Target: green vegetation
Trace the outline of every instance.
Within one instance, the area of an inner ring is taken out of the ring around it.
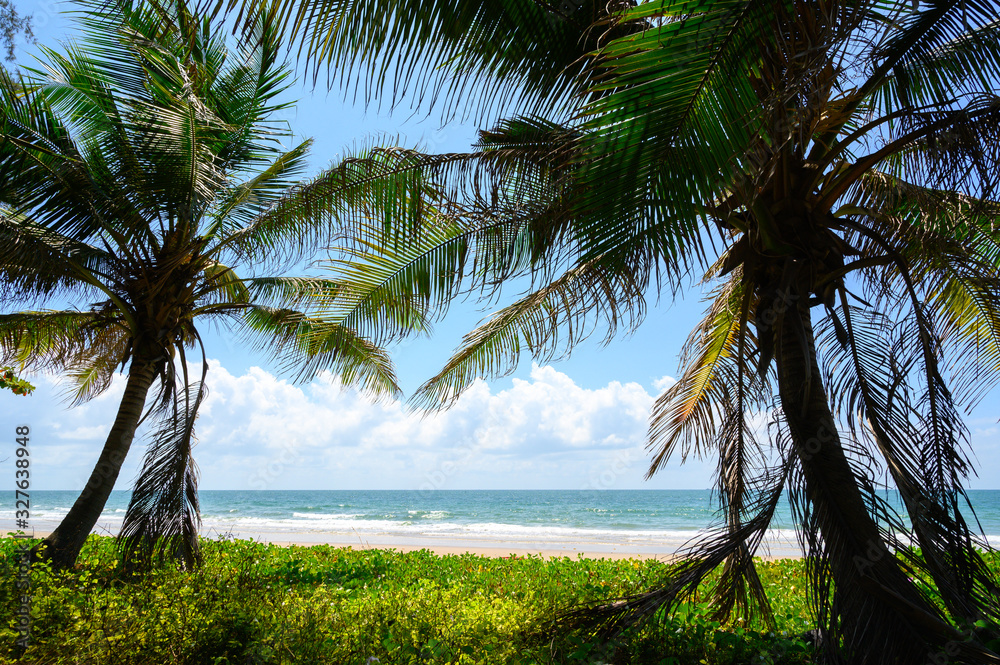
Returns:
[[[35,389],[32,384],[16,375],[11,367],[0,367],[0,389],[8,389],[16,395],[28,396]]]
[[[519,558],[499,559],[468,555],[437,556],[427,551],[357,550],[324,546],[287,548],[248,541],[203,541],[203,565],[192,572],[170,567],[157,569],[139,583],[118,573],[112,538],[91,536],[75,569],[55,571],[43,563],[33,568],[32,644],[23,657],[32,663],[381,663],[706,663],[810,663],[811,647],[800,637],[812,625],[805,596],[806,571],[800,560],[758,561],[758,569],[775,611],[776,630],[737,622],[724,626],[713,620],[706,588],[670,617],[627,632],[609,644],[552,623],[559,612],[573,605],[641,592],[664,582],[670,567],[659,561]],[[1,663],[15,662],[14,539],[0,539]],[[991,567],[1000,568],[1000,557],[990,558]]]
[[[760,655],[778,662],[801,662],[804,644],[734,627],[724,629],[709,619],[710,607],[696,603],[669,621],[627,634],[608,649],[566,630],[553,641],[547,634],[558,611],[574,604],[639,592],[661,581],[668,567],[658,561],[518,558],[500,559],[470,555],[437,556],[427,551],[356,550],[324,546],[287,548],[247,541],[202,541],[203,565],[194,571],[160,567],[139,583],[117,573],[114,540],[93,535],[87,542],[75,569],[58,572],[43,564],[33,570],[32,645],[24,657],[36,663],[77,662],[275,663],[290,662],[366,663],[372,656],[383,663],[568,663],[615,662],[700,663],[748,662]],[[778,628],[796,634],[808,629],[802,565],[791,560],[762,565],[767,586],[781,593],[783,612]],[[14,539],[3,539],[1,602],[4,648],[12,649],[14,634]],[[6,651],[1,662],[12,662],[14,651]]]

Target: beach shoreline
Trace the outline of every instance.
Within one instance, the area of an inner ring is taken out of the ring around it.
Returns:
[[[269,544],[284,547],[296,546],[301,547],[311,547],[321,545],[358,550],[392,550],[403,553],[427,550],[438,556],[446,556],[453,555],[460,556],[468,554],[491,558],[540,557],[544,559],[556,558],[615,559],[655,559],[667,562],[674,560],[677,555],[673,553],[658,553],[615,551],[542,548],[506,547],[501,546],[491,547],[477,546],[473,547],[459,546],[408,544],[380,545],[332,542],[288,541],[266,540]]]
[[[533,545],[496,541],[472,543],[462,542],[443,542],[432,539],[373,538],[357,537],[351,540],[340,534],[332,534],[281,532],[262,532],[242,534],[223,533],[201,533],[203,540],[246,540],[284,547],[309,547],[326,545],[337,548],[347,548],[358,551],[373,550],[390,550],[403,553],[427,550],[438,556],[460,556],[468,554],[492,558],[530,557],[583,559],[640,560],[652,559],[668,563],[680,558],[679,552],[650,548],[637,548],[624,545],[609,545],[605,543],[589,546],[583,543],[560,546],[550,543]],[[765,560],[792,559],[802,555],[785,552],[777,553],[767,552],[756,557]],[[34,530],[32,536],[39,539],[47,537],[52,531],[47,530]],[[116,535],[105,530],[94,530],[94,534],[112,537]]]
[[[427,550],[443,555],[470,553],[488,557],[527,556],[673,560],[717,535],[722,523],[712,491],[666,490],[444,490],[429,492],[407,490],[200,490],[200,536],[214,540],[234,538],[298,546],[320,545],[402,551]],[[797,558],[803,556],[793,516],[787,507],[777,510],[756,552],[763,558]],[[41,535],[57,528],[79,494],[68,490],[33,491],[30,525]],[[114,537],[120,530],[131,501],[131,492],[115,490],[108,499],[94,532]],[[980,492],[974,496],[981,507],[977,514],[987,534],[1000,534],[1000,492]],[[0,510],[0,534],[13,530],[15,512]],[[1000,535],[987,535],[989,541],[1000,547]]]

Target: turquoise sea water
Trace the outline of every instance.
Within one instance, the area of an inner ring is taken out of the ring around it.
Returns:
[[[388,491],[308,490],[221,491],[206,490],[199,492],[204,536],[266,537],[271,540],[344,543],[358,545],[440,545],[642,551],[671,552],[712,524],[717,506],[708,490],[483,490]],[[70,508],[78,493],[66,491],[32,491],[31,527],[40,531],[50,531]],[[978,490],[968,492],[983,531],[994,546],[1000,546],[1000,490]],[[774,554],[795,552],[794,522],[784,501],[768,536]],[[102,533],[116,533],[128,503],[129,492],[117,491],[110,498],[97,529]],[[0,529],[13,529],[13,500],[0,511]]]

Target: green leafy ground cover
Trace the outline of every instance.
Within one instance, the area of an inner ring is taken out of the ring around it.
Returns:
[[[75,570],[57,574],[38,564],[32,569],[32,644],[18,662],[17,640],[16,549],[22,543],[0,539],[0,663],[271,663],[446,664],[654,663],[662,665],[744,663],[809,663],[811,648],[798,637],[809,628],[803,565],[799,560],[763,562],[760,571],[777,615],[778,632],[739,624],[722,626],[710,619],[711,606],[700,596],[685,611],[627,634],[612,644],[597,643],[581,633],[553,630],[553,617],[575,604],[648,590],[662,580],[668,566],[660,561],[525,558],[501,559],[470,555],[437,556],[427,551],[358,550],[328,546],[284,547],[246,541],[204,541],[204,566],[190,573],[166,566],[142,581],[127,581],[116,571],[113,538],[91,536]]]

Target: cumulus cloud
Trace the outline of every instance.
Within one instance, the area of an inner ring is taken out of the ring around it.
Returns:
[[[400,403],[376,403],[354,390],[344,388],[336,377],[324,373],[311,384],[298,386],[256,367],[236,375],[212,360],[208,378],[209,392],[196,425],[198,441],[195,451],[205,489],[290,489],[635,488],[702,488],[712,486],[713,464],[691,459],[682,467],[677,458],[649,482],[644,479],[650,455],[644,448],[649,409],[657,395],[673,381],[669,376],[653,381],[648,389],[637,383],[613,381],[598,387],[584,387],[553,366],[533,366],[528,377],[473,385],[450,410],[433,414],[410,413]],[[33,486],[38,489],[82,488],[97,458],[121,396],[124,381],[119,377],[105,395],[73,410],[58,401],[61,385],[53,378],[35,378],[39,390],[29,398],[0,394],[6,429],[26,422],[32,426]],[[1000,457],[995,418],[969,419],[980,475],[973,487],[992,487]],[[145,447],[138,438],[119,479],[118,489],[128,489],[135,478]]]
[[[509,387],[497,390],[480,381],[474,384],[450,410],[432,414],[410,413],[399,403],[375,403],[353,390],[343,388],[335,377],[325,373],[309,386],[297,387],[256,368],[237,378],[214,362],[210,372],[212,388],[199,423],[199,458],[207,480],[216,475],[208,463],[225,450],[230,484],[242,478],[249,487],[381,486],[386,487],[572,487],[586,485],[593,466],[605,466],[627,450],[629,463],[607,486],[635,486],[644,470],[642,446],[652,396],[639,384],[612,382],[598,389],[584,389],[553,367],[533,366],[528,380],[514,379]]]
[[[653,382],[653,386],[659,394],[665,391],[677,382],[676,378],[669,376],[663,376]]]
[[[450,410],[433,414],[411,413],[400,403],[374,402],[353,389],[345,389],[334,375],[322,374],[312,383],[300,387],[255,366],[236,376],[215,360],[210,362],[208,393],[196,425],[198,444],[195,449],[204,488],[231,489],[355,488],[548,488],[703,487],[709,485],[708,472],[667,477],[651,486],[642,480],[648,460],[643,446],[648,414],[654,396],[638,383],[611,382],[598,388],[584,388],[555,367],[534,365],[528,377],[489,385],[481,381],[474,384]],[[36,488],[79,488],[86,482],[115,414],[125,384],[120,376],[103,396],[73,410],[57,400],[63,385],[53,377],[40,377],[36,394],[27,399],[0,395],[4,407],[16,403],[34,431]],[[138,470],[145,447],[138,437],[119,480],[119,489],[128,489]]]
[[[14,427],[24,425],[30,427],[31,483],[34,489],[54,489],[79,488],[84,485],[96,462],[118,408],[126,378],[117,375],[108,390],[88,403],[72,408],[68,406],[67,385],[57,377],[50,374],[28,377],[37,388],[31,396],[15,396],[6,391],[0,391],[1,431],[13,431]],[[136,445],[123,467],[119,482],[122,487],[133,479],[136,467],[141,457],[141,446]],[[1,467],[13,464],[12,458],[0,455]]]

